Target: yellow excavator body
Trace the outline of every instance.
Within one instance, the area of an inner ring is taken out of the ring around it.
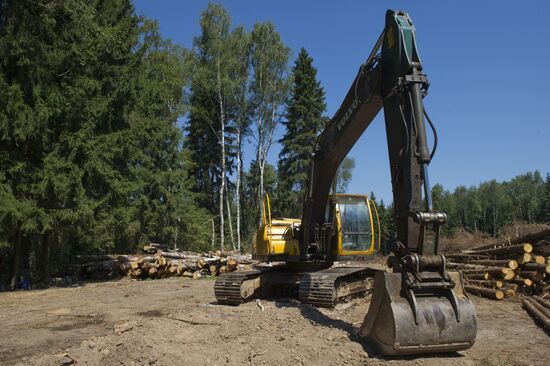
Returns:
[[[333,209],[336,232],[332,244],[331,253],[338,259],[349,259],[360,256],[371,256],[379,251],[380,245],[380,223],[375,203],[367,195],[351,194],[334,194],[328,209]],[[271,218],[270,197],[266,194],[263,202],[262,223],[256,234],[253,247],[253,259],[268,261],[282,260],[287,261],[298,261],[300,257],[299,242],[296,238],[296,230],[300,230],[301,220],[293,218]]]

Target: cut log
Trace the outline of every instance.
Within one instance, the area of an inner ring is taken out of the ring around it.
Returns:
[[[157,258],[154,256],[139,256],[134,260],[139,264],[141,264],[147,262],[155,262]]]
[[[546,262],[545,258],[544,257],[544,256],[539,255],[535,255],[534,258],[534,262],[537,264],[545,264]]]
[[[469,274],[463,273],[465,279],[470,280],[482,280],[484,281],[489,279],[487,278],[485,278],[485,274],[483,273],[475,273]]]
[[[483,249],[490,249],[504,246],[508,246],[520,243],[531,243],[536,242],[545,237],[550,235],[550,227],[538,231],[527,234],[514,238],[495,244],[486,245],[474,248],[478,250]]]
[[[210,275],[212,276],[216,276],[218,273],[218,266],[214,265],[212,265],[209,267]]]
[[[466,251],[466,253],[471,254],[473,253],[494,255],[505,254],[516,254],[531,253],[533,250],[533,246],[527,242],[523,244],[512,245],[500,247],[487,249],[481,249]]]
[[[550,309],[550,301],[547,300],[542,298],[542,297],[536,295],[532,297],[539,303],[549,309]]]
[[[515,284],[522,285],[529,287],[533,285],[534,281],[528,278],[526,278],[516,277],[516,278],[511,281],[511,282]]]
[[[502,268],[498,267],[488,267],[490,268],[476,269],[465,269],[461,271],[464,275],[475,274],[481,274],[488,273],[491,275],[500,275],[502,272]]]
[[[495,266],[495,267],[500,266],[504,267],[505,266],[506,266],[511,269],[517,269],[519,265],[517,260],[511,259],[503,259],[501,260],[471,260],[469,263],[476,265]]]
[[[149,269],[154,268],[156,267],[155,263],[153,263],[145,262],[141,264],[139,268],[143,269],[145,271],[149,271]]]
[[[501,290],[503,291],[506,298],[510,297],[514,297],[516,295],[516,291],[513,289],[507,288],[503,288],[499,290]]]
[[[480,280],[466,279],[466,281],[468,285],[479,286],[488,288],[499,289],[503,287],[504,286],[504,282],[500,280]]]
[[[182,273],[182,277],[194,278],[193,277],[193,272],[189,271],[185,271]]]
[[[158,256],[156,262],[155,261],[157,269],[158,268],[166,266],[167,262],[166,258],[162,256]]]
[[[449,254],[444,256],[449,260],[457,262],[469,262],[472,260],[490,259],[490,256],[485,254]]]
[[[124,263],[120,263],[119,266],[121,271],[126,272],[131,269],[131,263],[125,262]]]
[[[523,271],[518,275],[523,278],[527,278],[532,280],[537,283],[542,282],[544,278],[544,276],[542,273],[535,271]]]
[[[139,267],[138,269],[134,269],[132,272],[132,277],[137,278],[142,276],[143,272]]]
[[[504,298],[504,292],[501,290],[497,290],[476,286],[466,285],[465,288],[466,291],[471,294],[484,297],[486,298],[500,300]]]
[[[533,271],[537,271],[545,273],[550,274],[550,264],[548,265],[544,263],[541,264],[537,263],[527,263],[522,266],[522,270]]]
[[[539,303],[535,300],[531,298],[529,299],[531,303],[531,304],[537,308],[537,309],[549,319],[550,319],[550,309],[547,308]]]
[[[532,261],[533,257],[530,253],[525,253],[519,258],[518,262],[520,262],[520,264],[528,263]]]
[[[446,267],[450,269],[473,269],[482,270],[487,267],[483,265],[464,263],[448,262],[447,261],[446,266]]]
[[[176,252],[158,251],[155,256],[161,256],[166,258],[177,259],[184,259],[197,260],[202,257],[201,256],[196,254],[193,254]]]
[[[524,307],[527,311],[538,323],[542,325],[545,329],[550,330],[550,319],[543,314],[534,304],[534,300],[533,303],[529,298],[525,297],[522,299],[522,303]]]
[[[507,281],[513,280],[517,275],[515,271],[509,268],[503,268],[501,269],[502,273],[502,278]]]

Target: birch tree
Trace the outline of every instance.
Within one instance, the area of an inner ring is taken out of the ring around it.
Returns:
[[[230,40],[231,36],[230,29],[231,22],[229,14],[223,7],[217,4],[209,4],[207,8],[202,14],[200,23],[201,27],[201,35],[194,40],[194,49],[196,57],[195,79],[193,86],[200,89],[212,99],[212,107],[216,109],[216,120],[206,117],[205,121],[216,136],[220,154],[218,167],[219,171],[218,203],[219,209],[219,220],[220,248],[224,251],[224,195],[226,191],[227,162],[226,149],[226,129],[228,117],[227,102],[233,90],[234,86],[230,70],[233,64]]]
[[[220,248],[224,250],[225,228],[228,224],[232,244],[234,244],[228,176],[232,176],[235,160],[237,164],[237,181],[235,190],[237,230],[237,241],[240,248],[241,215],[240,197],[242,174],[242,163],[243,139],[247,132],[249,123],[248,112],[248,87],[250,44],[250,37],[242,26],[237,27],[231,32],[231,21],[228,13],[222,6],[210,3],[201,18],[201,36],[195,39],[196,71],[193,85],[211,100],[209,104],[201,101],[203,113],[192,113],[193,117],[197,116],[208,125],[209,130],[217,137],[215,142],[219,147],[219,160],[212,163],[216,168],[214,173],[219,184],[210,185],[217,188],[218,196],[217,200],[219,220]],[[227,222],[224,213],[224,205],[227,209]],[[206,150],[212,150],[212,146],[206,146]],[[194,158],[201,159],[201,155]]]
[[[260,206],[264,195],[264,172],[267,161],[267,156],[273,141],[273,135],[281,114],[281,109],[286,99],[289,90],[288,73],[288,61],[291,50],[283,44],[281,38],[271,23],[256,23],[251,33],[251,51],[252,77],[251,87],[252,117],[254,121],[256,146],[256,160],[259,171],[258,203]],[[258,221],[262,220],[261,215],[258,211]]]
[[[242,179],[243,175],[243,140],[250,133],[249,96],[248,90],[249,84],[250,58],[250,35],[245,31],[243,27],[237,27],[233,32],[231,48],[235,54],[235,63],[233,79],[235,83],[235,88],[234,99],[232,105],[235,132],[236,158],[236,179],[235,192],[237,251],[241,253],[241,233],[242,229],[241,220],[242,215],[241,204]]]

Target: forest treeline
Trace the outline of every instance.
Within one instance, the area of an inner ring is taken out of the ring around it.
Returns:
[[[250,249],[251,237],[259,225],[262,197],[269,192],[273,216],[299,217],[310,158],[317,136],[327,121],[325,96],[310,55],[302,48],[295,59],[271,22],[258,22],[249,29],[233,24],[229,12],[218,4],[209,4],[198,18],[189,17],[183,21],[198,21],[201,29],[188,49],[162,37],[156,22],[136,13],[130,0],[0,0],[0,283],[15,287],[20,276],[37,280],[72,272],[69,266],[80,253],[132,253],[148,242],[159,242],[187,250]],[[496,233],[514,219],[528,222],[549,221],[549,181],[536,172],[503,183],[491,182],[469,189],[460,187],[451,194],[439,186],[434,187],[434,203],[449,213],[448,233],[459,227]],[[354,159],[346,159],[339,172],[338,191],[346,191],[354,166]],[[392,208],[379,201],[386,241],[392,237]],[[281,147],[276,164],[266,158],[274,142],[279,142]],[[283,137],[275,141],[278,128]]]
[[[447,190],[440,184],[436,184],[432,189],[433,204],[436,210],[444,212],[448,215],[448,222],[441,228],[443,235],[450,236],[460,229],[472,232],[482,232],[497,237],[507,227],[513,224],[524,223],[530,224],[537,223],[550,223],[550,173],[544,179],[539,171],[535,171],[516,176],[508,181],[498,182],[494,180],[487,181],[471,187],[459,186],[452,191]],[[389,244],[394,236],[393,207],[377,200],[372,192],[370,197],[377,202],[381,219],[381,231],[384,243]]]
[[[150,241],[190,250],[250,248],[250,237],[259,224],[262,193],[271,192],[274,214],[299,215],[309,159],[317,135],[326,122],[324,92],[317,78],[312,59],[303,48],[291,68],[291,53],[271,22],[256,23],[251,29],[233,25],[227,11],[220,5],[210,3],[198,18],[185,21],[200,21],[200,32],[187,49],[160,36],[158,23],[136,13],[130,0],[27,0],[0,0],[0,257],[0,283],[15,287],[20,276],[36,279],[67,273],[77,254],[134,252]],[[267,159],[277,127],[284,129],[278,163],[270,164]],[[348,160],[341,184],[344,188],[351,177],[353,160]],[[250,166],[244,167],[245,145],[249,154]]]

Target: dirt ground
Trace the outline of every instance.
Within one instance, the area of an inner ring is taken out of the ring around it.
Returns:
[[[408,365],[550,365],[550,337],[534,324],[516,300],[497,302],[474,297],[479,323],[477,341],[472,349],[444,356],[418,357],[395,359],[381,357],[355,335],[368,309],[368,298],[360,298],[339,305],[333,310],[317,309],[294,300],[280,301],[260,300],[264,310],[254,301],[237,307],[216,305],[213,289],[214,281],[209,279],[197,280],[178,278],[140,282],[124,279],[119,281],[99,283],[86,283],[76,287],[7,293],[0,293],[0,323],[2,334],[0,338],[0,365],[58,365],[75,363],[86,365],[282,365],[377,365],[381,364]]]

